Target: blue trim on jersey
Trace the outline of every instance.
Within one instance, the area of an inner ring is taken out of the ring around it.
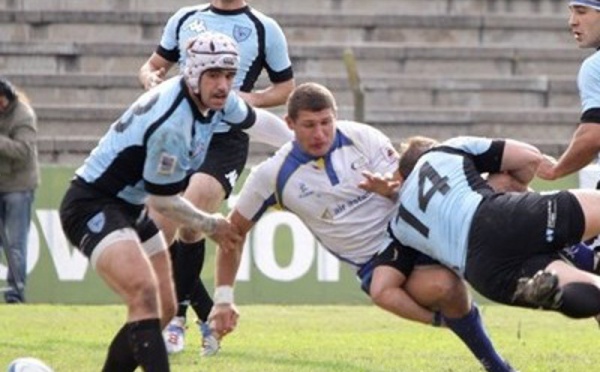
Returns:
[[[282,166],[277,175],[275,190],[275,196],[277,201],[284,209],[285,207],[282,199],[284,187],[291,176],[300,166],[321,159],[312,156],[304,152],[296,141],[294,141],[290,152],[283,161]],[[332,184],[335,185],[339,183],[339,179],[336,173],[331,160],[331,156],[334,151],[345,146],[352,146],[354,142],[338,129],[336,131],[336,137],[333,142],[331,148],[323,158],[325,166],[325,170],[328,177]]]
[[[283,189],[291,176],[300,166],[314,160],[301,150],[298,144],[294,141],[292,149],[284,160],[280,169],[277,175],[275,189],[275,197],[278,204],[283,208],[285,208],[282,198]]]
[[[331,156],[334,151],[345,146],[349,146],[353,145],[353,141],[341,132],[342,131],[336,130],[336,138],[334,142],[332,147],[324,159],[325,163],[325,169],[328,176],[332,185],[336,185],[340,182],[332,163]]]
[[[258,221],[268,208],[276,204],[277,204],[277,202],[275,194],[272,194],[271,196],[264,201],[260,208],[257,212],[251,219],[254,223],[258,222]]]
[[[247,8],[245,13],[254,24],[257,34],[257,46],[258,54],[252,63],[245,76],[239,89],[244,92],[251,92],[262,70],[263,66],[266,66],[266,55],[265,51],[266,39],[266,34],[264,24]]]

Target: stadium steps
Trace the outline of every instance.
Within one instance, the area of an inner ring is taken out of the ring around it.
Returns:
[[[403,74],[433,76],[466,76],[492,74],[499,76],[530,75],[575,75],[581,62],[591,52],[570,47],[467,46],[449,46],[425,44],[410,44],[379,42],[361,43],[331,43],[296,43],[290,46],[290,56],[297,74],[338,74],[344,67],[342,60],[344,52],[349,49],[353,51],[361,74],[368,74],[374,71],[384,71],[390,75]],[[154,49],[154,43],[102,43],[0,42],[0,70],[7,72],[49,73],[56,74],[76,73],[135,74]]]
[[[392,137],[399,138],[420,133],[440,139],[451,136],[468,134],[490,136],[508,136],[520,139],[569,138],[579,118],[579,111],[575,108],[524,108],[490,107],[465,108],[461,107],[403,107],[367,109],[364,120],[374,126],[381,128]],[[68,136],[98,136],[104,133],[112,122],[116,121],[126,107],[119,105],[85,105],[77,106],[65,104],[66,105],[37,105],[36,109],[40,122],[45,124],[39,126],[38,130],[41,135]],[[339,117],[352,119],[353,110],[351,106],[340,106]]]
[[[566,11],[565,0],[415,0],[379,0],[375,1],[355,0],[305,0],[301,1],[283,0],[252,0],[251,4],[267,13],[281,11],[293,13],[328,11],[343,13],[348,12],[359,12],[365,14],[435,13],[440,14],[469,14],[507,12],[511,13],[532,12],[544,14],[564,14]],[[102,0],[98,1],[86,0],[0,0],[0,9],[31,10],[68,10],[72,11],[87,10],[122,11],[170,11],[195,2],[187,0]]]
[[[397,142],[408,135],[425,134],[439,139],[466,134],[513,137],[534,142],[550,153],[558,154],[569,140],[579,115],[575,79],[580,63],[590,52],[576,49],[566,26],[568,12],[564,0],[350,0],[308,0],[302,1],[252,0],[251,5],[277,18],[286,32],[298,81],[314,80],[329,86],[339,99],[341,118],[351,118],[352,98],[344,73],[342,54],[351,47],[357,59],[367,103],[366,121],[382,129]],[[0,0],[0,71],[10,77],[30,95],[40,118],[40,155],[49,162],[78,163],[93,148],[99,137],[141,91],[136,78],[137,71],[156,46],[165,21],[174,10],[191,2],[184,0]],[[253,143],[251,156],[267,154],[273,149]]]
[[[367,107],[391,107],[422,106],[445,107],[507,107],[511,108],[524,107],[576,107],[579,103],[576,84],[571,76],[511,76],[507,77],[487,76],[454,77],[444,76],[417,76],[393,75],[362,75],[362,86]],[[63,104],[69,102],[94,103],[100,105],[122,104],[131,102],[141,94],[140,84],[135,76],[129,75],[72,74],[57,75],[17,73],[4,75],[25,91],[34,104]],[[296,82],[317,81],[329,87],[335,95],[339,105],[353,105],[353,97],[346,75],[299,75]],[[260,89],[267,84],[262,80],[256,85]]]
[[[564,16],[554,15],[536,16],[501,14],[439,14],[405,13],[378,15],[323,13],[292,13],[288,11],[271,14],[282,26],[290,43],[331,41],[342,42],[374,41],[424,43],[451,45],[513,45],[528,46],[533,45],[572,46],[572,38],[565,28],[566,20]],[[32,41],[75,42],[139,42],[148,41],[157,43],[170,12],[125,12],[103,11],[90,12],[56,11],[28,11],[0,10],[0,41],[26,42]]]
[[[461,135],[477,135],[491,137],[509,137],[530,142],[538,145],[549,154],[556,156],[564,150],[578,121],[579,111],[572,109],[524,109],[481,108],[473,109],[417,107],[391,109],[367,110],[365,121],[385,132],[396,143],[409,136],[422,135],[440,139]],[[117,106],[84,106],[80,107],[51,105],[53,106],[36,106],[40,124],[39,131],[40,140],[39,149],[43,160],[51,162],[80,161],[92,150],[101,135],[122,112],[124,108]],[[273,151],[272,147],[252,142],[251,147],[251,164]],[[352,119],[352,107],[342,106],[339,111],[339,118]]]

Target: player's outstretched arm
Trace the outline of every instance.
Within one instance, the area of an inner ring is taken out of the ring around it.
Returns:
[[[256,119],[254,125],[246,130],[247,132],[253,140],[273,146],[278,148],[294,138],[294,134],[289,128],[285,121],[276,115],[263,109],[255,109],[256,115]]]
[[[564,154],[560,157],[558,161],[550,167],[543,169],[543,172],[538,172],[538,177],[548,180],[554,180],[571,174],[583,168],[594,160],[600,151],[600,126],[596,123],[581,123],[574,133],[570,143]]]
[[[539,149],[534,146],[527,143],[509,139],[505,140],[505,146],[502,159],[501,168],[501,172],[508,172],[516,181],[521,183],[525,187],[529,184],[536,174],[538,168],[543,159],[543,156]]]
[[[243,247],[243,238],[238,244],[226,247],[219,246],[216,253],[214,305],[209,316],[209,320],[211,327],[216,333],[222,337],[234,330],[237,324],[239,313],[234,304],[234,285],[241,258]],[[235,208],[230,214],[229,219],[232,227],[240,236],[245,237],[255,223],[243,217]]]
[[[138,79],[146,91],[148,90],[164,81],[167,73],[173,65],[173,63],[165,59],[156,53],[153,53],[151,56],[141,67],[138,74]]]
[[[288,97],[295,87],[295,81],[293,79],[279,83],[275,83],[264,89],[251,92],[239,92],[239,95],[248,103],[254,107],[261,108],[266,108],[278,106],[285,104]]]
[[[210,214],[200,210],[193,206],[189,201],[178,195],[166,196],[161,196],[151,195],[147,201],[148,205],[159,213],[181,225],[188,227],[193,230],[197,231],[199,237],[204,233],[219,245],[228,246],[234,246],[240,243],[242,240],[241,236],[234,230],[226,219],[219,214]]]

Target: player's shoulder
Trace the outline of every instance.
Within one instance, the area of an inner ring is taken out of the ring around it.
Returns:
[[[178,9],[173,15],[174,16],[183,17],[181,16],[188,15],[194,13],[208,10],[210,7],[210,3],[202,3],[200,4],[190,5],[184,6]]]
[[[581,66],[581,71],[587,71],[592,70],[596,71],[600,70],[600,51],[596,51],[596,52],[586,58],[583,62]]]
[[[261,23],[267,27],[275,27],[280,28],[280,26],[277,20],[273,17],[257,9],[250,6],[248,6],[248,12],[253,16],[257,18]]]

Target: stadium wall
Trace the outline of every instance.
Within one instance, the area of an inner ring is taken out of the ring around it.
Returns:
[[[323,249],[299,219],[285,211],[270,211],[258,222],[247,240],[236,287],[236,301],[241,304],[283,303],[288,304],[362,304],[370,302],[359,288],[359,284],[352,271]],[[74,172],[74,168],[61,166],[44,166],[42,170],[42,183],[36,194],[34,217],[30,234],[28,257],[28,280],[26,290],[27,301],[31,303],[108,304],[120,302],[118,298],[111,292],[91,268],[87,259],[67,242],[61,228],[57,209],[68,183]],[[204,271],[202,277],[212,293],[214,267],[214,245],[209,243]],[[7,270],[3,256],[0,262],[0,286],[4,286]],[[567,188],[577,186],[577,178],[571,177],[555,187]],[[582,180],[592,187],[596,184],[585,171]],[[537,183],[535,188],[548,189],[548,185]],[[238,189],[228,202],[233,204]],[[224,204],[222,212],[228,213],[228,206]],[[594,174],[600,174],[596,168]]]

